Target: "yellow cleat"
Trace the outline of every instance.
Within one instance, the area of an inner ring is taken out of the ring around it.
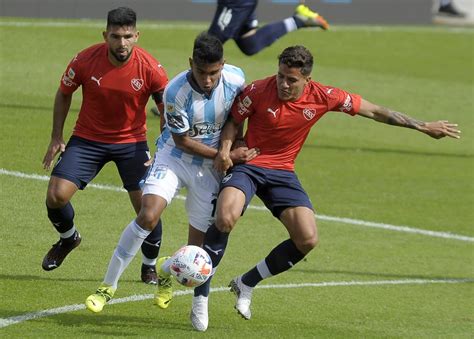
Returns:
[[[111,300],[115,292],[115,289],[108,285],[103,284],[99,286],[99,287],[95,293],[91,295],[86,299],[85,304],[88,310],[95,313],[101,312],[106,303]]]
[[[172,280],[171,274],[164,271],[161,266],[164,262],[170,258],[169,256],[160,258],[157,262],[158,280],[157,289],[155,293],[154,302],[158,306],[163,309],[166,309],[169,305],[172,299],[173,294],[172,291]]]
[[[308,27],[319,27],[325,30],[329,29],[329,25],[328,23],[323,17],[306,6],[302,4],[301,4],[296,7],[294,15],[299,19],[304,22],[305,26]]]

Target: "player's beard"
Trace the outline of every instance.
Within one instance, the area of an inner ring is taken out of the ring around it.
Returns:
[[[130,57],[132,53],[133,49],[133,48],[125,55],[126,54],[121,54],[117,53],[113,50],[111,48],[109,51],[112,55],[118,62],[123,63],[127,61]]]

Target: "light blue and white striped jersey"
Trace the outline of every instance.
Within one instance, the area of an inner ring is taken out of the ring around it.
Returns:
[[[163,132],[156,142],[157,148],[166,152],[189,163],[206,166],[212,166],[213,159],[207,159],[200,156],[187,153],[176,147],[171,133],[180,134],[186,133],[195,140],[214,148],[218,148],[222,128],[227,118],[234,99],[243,89],[245,85],[244,72],[239,68],[225,63],[218,83],[209,97],[201,92],[196,86],[191,84],[191,70],[184,71],[171,80],[165,88],[163,99],[165,110],[166,123]]]

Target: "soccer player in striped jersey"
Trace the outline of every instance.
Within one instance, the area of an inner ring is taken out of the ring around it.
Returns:
[[[220,175],[213,167],[213,160],[217,154],[221,130],[227,118],[234,100],[244,87],[245,83],[244,74],[240,68],[224,63],[222,44],[218,39],[204,32],[196,38],[190,63],[190,69],[181,73],[169,82],[164,92],[164,99],[166,124],[163,132],[157,141],[157,151],[144,183],[141,209],[137,217],[124,230],[111,260],[103,283],[96,292],[87,298],[86,307],[93,312],[100,312],[105,304],[114,295],[119,278],[134,256],[145,238],[154,228],[162,213],[182,187],[186,187],[188,191],[185,205],[189,220],[188,244],[201,246],[208,227],[214,223],[215,206],[220,179]],[[207,310],[210,280],[195,289],[191,314],[191,320],[195,330],[206,331],[208,324],[208,314]],[[155,303],[162,308],[167,308],[171,300],[172,292],[168,257],[158,260],[159,280]],[[233,162],[238,163],[253,159],[257,154],[258,150],[241,147],[233,150],[230,154]]]
[[[272,249],[268,255],[253,268],[232,280],[229,285],[237,297],[235,308],[243,318],[250,319],[251,315],[250,306],[253,289],[260,281],[286,271],[303,259],[318,244],[318,235],[313,206],[294,171],[294,163],[312,127],[330,110],[353,116],[357,115],[383,123],[413,129],[436,139],[446,137],[459,138],[459,131],[456,125],[444,120],[431,122],[419,121],[404,114],[369,102],[360,96],[332,86],[326,86],[310,79],[314,59],[310,52],[302,46],[293,46],[285,49],[280,56],[277,75],[252,82],[235,101],[231,111],[231,115],[222,132],[219,152],[215,159],[216,168],[223,172],[228,170],[233,164],[229,152],[239,126],[244,120],[249,119],[245,140],[248,147],[259,147],[260,154],[245,164],[236,164],[222,181],[217,204],[216,223],[209,228],[205,238],[204,245],[216,267],[223,256],[229,234],[254,195],[258,196],[272,213],[287,229],[289,237]]]

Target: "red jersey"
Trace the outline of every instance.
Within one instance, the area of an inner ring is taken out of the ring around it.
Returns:
[[[265,79],[255,81],[247,87],[234,102],[231,113],[235,121],[241,122],[248,118],[248,125],[245,140],[249,148],[258,147],[261,153],[255,158],[247,163],[265,168],[287,170],[294,171],[294,162],[304,143],[312,126],[328,111],[339,111],[354,115],[360,110],[361,96],[349,93],[338,88],[327,86],[311,81],[307,84],[301,97],[296,102],[282,101],[278,98],[276,76],[272,76]]]
[[[71,94],[81,85],[83,97],[79,115],[72,135],[95,141],[107,143],[125,143],[146,141],[146,114],[145,107],[151,94],[163,90],[168,81],[166,73],[160,63],[144,50],[136,46],[133,49],[129,60],[125,65],[118,67],[112,65],[108,58],[108,47],[104,42],[90,47],[82,51],[71,61],[62,77],[60,89],[64,94]]]

